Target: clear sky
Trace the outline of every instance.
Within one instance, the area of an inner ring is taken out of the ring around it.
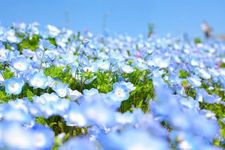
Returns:
[[[110,31],[118,33],[126,33],[130,35],[136,35],[147,32],[147,25],[149,22],[154,24],[156,33],[162,35],[169,33],[176,34],[187,33],[193,36],[201,36],[200,23],[205,20],[211,25],[216,33],[225,34],[225,0],[0,0],[0,21],[1,25],[5,26],[9,25],[13,22],[24,22],[29,23],[35,21],[39,22],[43,26],[47,24],[52,24],[61,27],[65,26],[76,31],[87,29],[95,33],[102,33],[104,24]]]

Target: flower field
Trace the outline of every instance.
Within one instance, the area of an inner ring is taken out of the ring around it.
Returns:
[[[14,24],[9,27],[0,27],[0,149],[27,150],[144,150],[217,150],[225,148],[225,42],[210,40],[206,41],[196,40],[186,40],[181,37],[174,37],[170,36],[162,38],[153,37],[149,38],[141,37],[96,35],[86,32],[81,33],[48,25],[45,30],[41,30],[37,23],[31,24]]]

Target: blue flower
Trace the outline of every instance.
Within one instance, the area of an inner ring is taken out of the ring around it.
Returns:
[[[93,95],[92,98],[91,96],[92,100],[83,100],[86,101],[80,104],[81,109],[84,113],[85,117],[89,120],[88,121],[95,125],[97,125],[100,127],[111,127],[114,123],[115,114],[115,110],[106,103],[104,101],[104,97],[101,97],[101,95]],[[90,99],[90,97],[88,98],[89,99]]]
[[[33,149],[44,149],[42,150],[47,149],[45,150],[50,149],[51,149],[52,145],[53,147],[54,141],[54,133],[51,129],[46,127],[42,125],[35,125],[31,130],[32,137],[33,143]]]
[[[38,88],[45,89],[47,86],[48,80],[46,76],[42,73],[36,72],[38,73],[31,74],[29,77],[29,82],[30,86],[35,87],[33,88]]]
[[[90,141],[91,140],[87,138],[89,137],[77,137],[75,138],[74,138],[70,140],[60,147],[59,150],[70,150],[74,149],[81,150],[95,150],[96,148],[96,144],[95,146],[94,142]]]
[[[45,49],[54,49],[55,47],[55,46],[51,44],[48,40],[42,39],[41,41],[40,39],[39,46],[40,48]]]
[[[32,136],[29,129],[24,128],[23,126],[16,122],[10,122],[2,121],[4,122],[0,122],[0,133],[1,131],[0,140],[0,145],[2,142],[3,148],[4,149],[26,149],[28,150],[33,148],[33,142]],[[12,138],[13,136],[13,140]]]
[[[105,133],[100,134],[99,139],[100,143],[103,145],[104,149],[117,149],[121,150],[125,149],[134,150],[149,150],[149,148],[153,149],[154,150],[169,150],[169,145],[166,140],[166,139],[153,136],[148,132],[144,130],[133,129],[131,128],[126,128],[126,129],[119,132],[111,132],[106,135]]]
[[[124,100],[127,100],[129,97],[129,90],[126,85],[125,86],[123,82],[122,84],[118,82],[116,83],[114,83],[113,86],[113,90],[110,94],[111,99],[115,101],[120,102]]]
[[[12,78],[11,78],[7,80],[5,80],[5,91],[9,94],[13,94],[17,95],[20,94],[24,85],[23,79],[22,81],[20,78],[16,78],[14,77]]]
[[[86,96],[92,96],[99,93],[98,90],[99,89],[91,88],[90,90],[86,89],[83,90],[83,95]]]
[[[47,25],[47,30],[48,28],[49,34],[50,36],[55,37],[60,33],[60,30],[56,27],[52,25]]]
[[[97,65],[98,69],[105,71],[109,70],[110,66],[110,62],[108,61],[103,61],[101,60],[97,62]]]
[[[73,102],[72,101],[69,109],[69,110],[66,115],[63,116],[66,121],[67,125],[70,126],[76,126],[83,127],[87,125],[88,123],[88,121],[84,113],[80,107],[80,106]]]
[[[20,57],[12,59],[12,65],[16,70],[20,71],[24,71],[28,70],[29,66],[29,63],[27,59],[23,57]]]
[[[80,91],[74,90],[69,89],[69,95],[70,99],[74,101],[75,100],[76,100],[83,95],[79,92]]]
[[[16,36],[16,32],[13,30],[9,30],[5,33],[6,37],[6,38],[9,42],[13,43],[17,43],[21,40]]]
[[[129,65],[124,65],[122,66],[121,67],[122,71],[125,73],[132,73],[134,71],[133,67],[132,67]]]
[[[23,124],[30,125],[34,124],[34,122],[33,117],[29,114],[30,113],[23,110],[15,108],[15,106],[9,105],[5,105],[4,109],[2,113],[2,115],[3,117],[1,118],[7,121],[14,121],[19,122]]]
[[[60,82],[57,82],[53,88],[53,90],[59,95],[57,96],[63,97],[67,96],[69,88],[68,89],[68,85]]]

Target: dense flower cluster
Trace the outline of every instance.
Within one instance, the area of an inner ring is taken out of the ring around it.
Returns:
[[[45,150],[50,149],[71,150],[75,149],[82,150],[96,150],[100,149],[113,150],[167,150],[171,149],[188,150],[216,150],[225,148],[225,58],[225,44],[218,41],[207,41],[203,43],[196,43],[180,37],[151,38],[147,39],[143,37],[132,38],[128,36],[94,36],[90,32],[78,33],[65,29],[61,30],[49,24],[46,31],[39,31],[37,23],[27,24],[15,24],[9,28],[0,27],[0,149]]]

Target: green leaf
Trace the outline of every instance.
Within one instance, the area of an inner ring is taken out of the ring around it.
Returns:
[[[18,44],[18,48],[21,53],[23,49],[29,49],[33,51],[35,51],[39,46],[39,39],[40,39],[39,35],[35,34],[34,34],[32,38],[28,37],[27,38],[23,38],[23,41],[22,39],[21,43]]]
[[[149,100],[153,98],[154,96],[154,89],[152,81],[153,80],[148,77],[149,73],[149,71],[145,70],[137,70],[129,74],[123,74],[123,77],[128,81],[132,83],[133,83],[136,88],[135,90],[130,93],[130,97],[126,100],[122,102],[120,109],[121,112],[132,111],[132,107],[139,108],[141,108],[144,112],[148,112],[149,110]]]
[[[0,94],[0,105],[2,103],[6,103],[10,101],[10,98],[3,89],[2,91],[1,89]]]
[[[11,70],[8,68],[6,68],[5,71],[4,70],[2,74],[4,79],[9,79],[13,77],[14,75],[13,71],[12,73]]]
[[[199,44],[203,42],[202,41],[201,39],[197,37],[197,38],[194,39],[195,44]]]
[[[189,74],[188,72],[184,70],[180,70],[179,73],[179,78],[186,78],[190,75]]]
[[[57,46],[56,39],[51,37],[48,38],[48,39],[51,44],[55,46]]]

